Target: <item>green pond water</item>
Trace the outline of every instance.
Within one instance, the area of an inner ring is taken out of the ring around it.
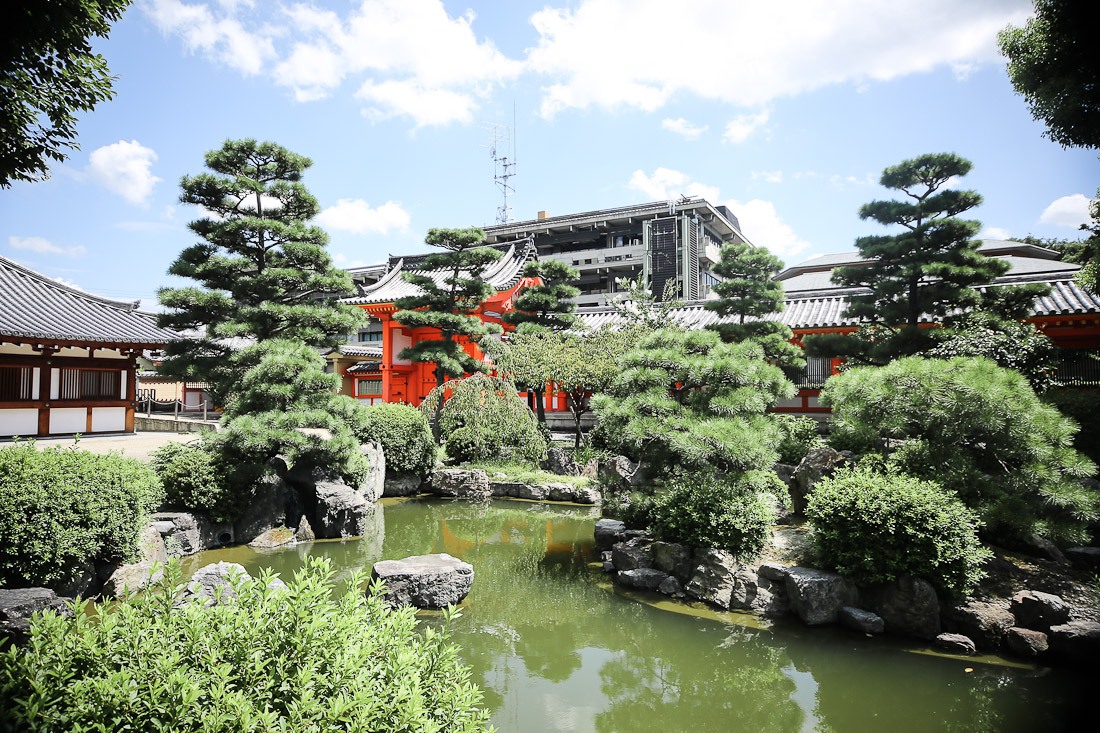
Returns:
[[[487,505],[429,500],[384,500],[370,534],[361,540],[319,542],[263,553],[240,547],[205,552],[188,560],[189,570],[220,560],[238,562],[253,573],[266,566],[288,578],[311,555],[327,555],[338,569],[369,568],[375,561],[443,551],[472,563],[476,572],[473,589],[462,605],[462,617],[453,622],[453,636],[493,712],[493,724],[502,732],[574,731],[875,732],[897,733],[939,731],[990,732],[1088,730],[1077,715],[1100,690],[1097,675],[1018,664],[994,657],[968,658],[944,656],[922,646],[835,629],[810,629],[793,620],[770,625],[747,615],[725,613],[615,588],[600,570],[592,540],[597,510],[563,505],[500,500]],[[440,623],[439,614],[422,612],[423,624]]]

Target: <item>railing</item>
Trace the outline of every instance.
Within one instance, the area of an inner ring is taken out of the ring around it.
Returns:
[[[184,405],[181,399],[163,400],[156,400],[152,396],[138,394],[138,412],[145,412],[146,417],[152,417],[155,412],[165,414],[171,410],[173,419],[178,422],[181,415],[192,414],[197,415],[201,411],[203,421],[208,420],[209,411],[214,408],[213,403],[204,399],[200,405]]]

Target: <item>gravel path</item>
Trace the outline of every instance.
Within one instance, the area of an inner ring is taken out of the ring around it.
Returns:
[[[81,436],[77,442],[72,437],[58,438],[36,438],[34,444],[37,448],[42,449],[58,446],[63,448],[75,446],[80,449],[99,454],[104,454],[114,452],[146,462],[149,460],[150,453],[168,442],[189,442],[198,439],[200,433],[190,432],[181,433],[167,432],[144,432],[133,434],[123,434],[99,436]],[[0,447],[11,442],[0,441]]]

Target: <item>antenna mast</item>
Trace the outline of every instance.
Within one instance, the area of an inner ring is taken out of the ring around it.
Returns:
[[[508,201],[509,194],[515,194],[515,188],[510,184],[510,180],[515,174],[515,149],[512,128],[504,125],[486,123],[480,126],[489,132],[489,144],[490,156],[494,162],[494,181],[502,195],[502,204],[497,210],[496,224],[506,224],[512,220],[511,211]],[[506,154],[511,142],[511,158]]]

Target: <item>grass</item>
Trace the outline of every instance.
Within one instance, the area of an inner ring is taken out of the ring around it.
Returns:
[[[504,474],[505,480],[530,485],[543,485],[553,483],[561,483],[581,487],[585,487],[594,484],[592,479],[582,476],[564,476],[544,471],[531,464],[517,462],[495,461],[471,463],[469,467],[485,470],[492,479],[494,474]]]

